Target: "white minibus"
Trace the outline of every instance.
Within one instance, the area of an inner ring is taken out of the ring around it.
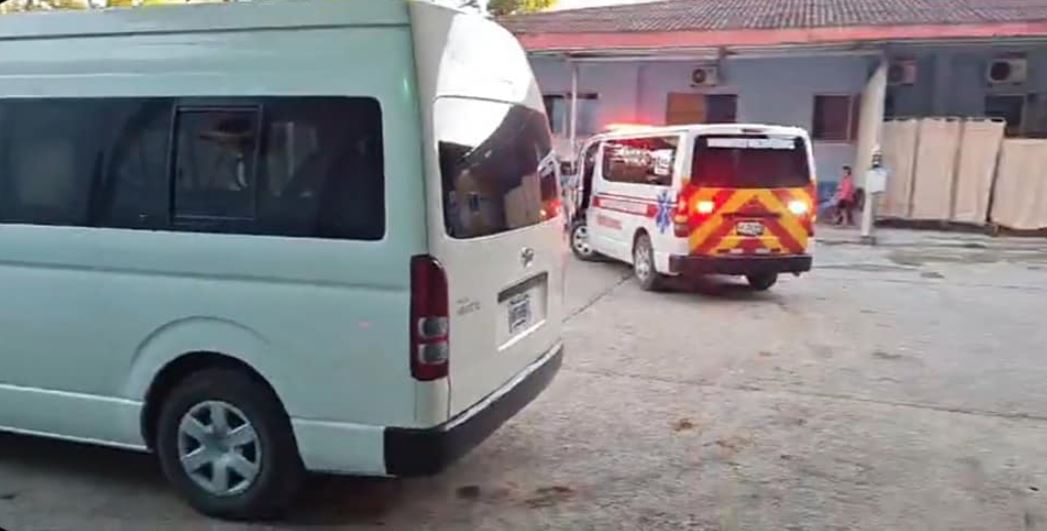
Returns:
[[[510,33],[483,17],[407,0],[276,1],[8,15],[0,18],[0,330],[0,430],[155,452],[174,487],[198,510],[220,518],[270,517],[290,502],[306,471],[385,476],[432,475],[483,440],[542,391],[560,368],[564,241],[558,178],[544,106],[524,52]]]

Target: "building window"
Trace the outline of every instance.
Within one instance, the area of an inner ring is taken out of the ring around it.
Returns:
[[[1024,131],[1023,127],[1025,110],[1026,99],[1026,95],[990,95],[985,98],[985,115],[989,117],[998,118],[1005,120],[1005,133],[1007,137],[1021,136]]]
[[[737,95],[717,94],[719,95],[706,95],[706,103],[708,123],[735,123],[737,120]]]
[[[860,97],[851,95],[815,95],[814,100],[814,110],[812,122],[812,136],[814,140],[825,141],[848,142],[856,140],[859,114]]]
[[[549,121],[550,128],[553,134],[567,137],[570,133],[571,94],[546,94],[543,98]],[[599,126],[597,122],[597,108],[599,100],[599,95],[594,93],[579,93],[578,98],[578,122],[576,128],[576,134],[580,136],[593,134],[599,131]]]
[[[677,125],[711,123],[734,123],[737,119],[737,95],[721,94],[709,95],[697,93],[669,93],[667,97],[666,120],[666,125]]]
[[[897,117],[896,110],[896,98],[895,93],[892,87],[889,87],[885,95],[884,102],[884,119],[892,119]]]

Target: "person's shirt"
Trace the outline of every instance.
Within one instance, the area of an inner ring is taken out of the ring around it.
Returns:
[[[853,200],[855,190],[853,176],[849,174],[844,175],[839,184],[837,190],[837,199],[849,201]]]

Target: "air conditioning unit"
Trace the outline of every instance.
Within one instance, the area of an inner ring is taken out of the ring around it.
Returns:
[[[1027,61],[1023,58],[998,58],[991,61],[988,66],[986,72],[986,76],[988,83],[992,85],[1007,84],[1016,84],[1025,83],[1027,76]]]
[[[701,86],[716,86],[719,82],[719,68],[715,65],[706,65],[694,69],[691,74],[691,85],[696,87]]]
[[[905,85],[912,85],[916,83],[917,77],[917,63],[913,60],[898,60],[892,62],[888,65],[887,76],[887,83],[892,86]]]

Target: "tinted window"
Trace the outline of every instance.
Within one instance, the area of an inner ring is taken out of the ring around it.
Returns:
[[[664,137],[637,138],[612,140],[604,143],[603,162],[603,171],[604,179],[609,181],[666,186],[671,185],[674,165],[679,138],[674,136]]]
[[[375,240],[383,237],[385,230],[385,185],[383,171],[384,164],[380,106],[374,99],[313,98],[279,101],[265,107],[266,126],[260,163],[262,184],[259,205],[259,222],[262,233]]]
[[[297,98],[228,98],[218,106],[206,99],[180,99],[164,98],[25,99],[0,101],[0,222],[161,229],[174,229],[331,238],[380,239],[385,231],[384,186],[380,107],[376,100],[368,98],[301,97]]]
[[[165,99],[112,98],[108,99],[32,99],[0,101],[0,221],[15,223],[133,227],[146,227],[158,221],[149,215],[164,215],[165,181],[171,102]]]
[[[736,122],[737,108],[737,95],[706,95],[707,115],[707,123],[732,123]]]
[[[785,138],[756,135],[718,135],[699,137],[696,141],[692,174],[692,184],[711,187],[756,188],[774,188],[807,186],[810,182],[806,145],[802,138]]]
[[[552,152],[548,126],[544,113],[525,107],[488,101],[453,98],[443,98],[437,102],[435,113],[446,229],[453,238],[469,238],[499,233],[539,223],[558,214],[558,167]]]
[[[128,228],[165,228],[169,221],[169,148],[173,116],[173,99],[144,99],[140,100],[99,100],[91,104],[97,106],[110,106],[114,109],[106,116],[116,125],[106,168],[104,184],[96,192],[95,225]]]
[[[90,190],[102,171],[106,147],[96,136],[98,132],[94,123],[102,118],[89,107],[84,107],[71,100],[55,101],[29,100],[0,103],[0,126],[3,135],[0,147],[0,174],[4,178],[0,210],[0,219],[7,222],[83,225],[89,222]]]
[[[178,114],[174,194],[174,210],[176,223],[193,228],[238,231],[245,230],[255,220],[255,198],[257,191],[255,160],[258,144],[258,126],[259,112],[255,110],[188,110],[180,110]]]

